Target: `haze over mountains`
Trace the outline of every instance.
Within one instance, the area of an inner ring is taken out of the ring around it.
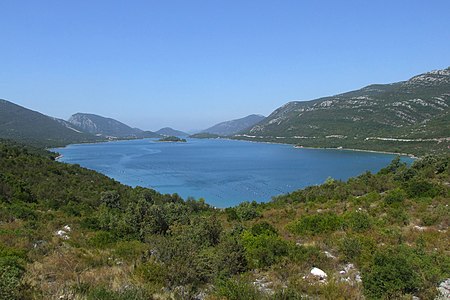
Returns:
[[[236,134],[244,130],[248,129],[261,121],[265,118],[264,116],[255,114],[253,114],[242,118],[229,121],[221,122],[200,132],[204,133],[215,134],[221,136],[228,136]]]
[[[93,114],[82,113],[78,113],[71,116],[68,121],[75,126],[85,132],[100,136],[108,137],[121,138],[148,138],[159,137],[159,135],[153,132],[149,131],[144,131],[140,129],[131,127],[121,122],[111,118],[108,118]]]
[[[419,74],[406,81],[389,84],[374,84],[355,91],[309,101],[292,101],[277,109],[266,118],[260,115],[250,115],[243,118],[220,123],[202,131],[213,136],[232,136],[237,139],[279,142],[315,147],[338,147],[414,153],[426,151],[441,151],[448,149],[450,141],[450,68]],[[75,114],[67,121],[50,117],[38,112],[33,111],[5,100],[0,100],[0,138],[4,138],[33,143],[44,143],[46,147],[65,145],[71,143],[91,142],[109,139],[121,139],[159,137],[162,135],[187,136],[187,133],[167,127],[154,132],[131,127],[119,121],[93,114],[79,113]]]
[[[171,136],[182,137],[189,136],[189,134],[185,132],[168,127],[164,127],[155,132],[157,133],[157,134],[165,136]]]
[[[0,138],[9,139],[38,146],[49,147],[62,146],[71,143],[93,142],[97,140],[95,136],[81,131],[72,127],[67,124],[63,124],[62,121],[28,109],[5,100],[0,100]]]

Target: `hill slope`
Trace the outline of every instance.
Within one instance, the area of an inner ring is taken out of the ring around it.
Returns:
[[[35,111],[28,109],[5,100],[0,100],[0,138],[9,139],[26,143],[41,147],[49,147],[62,146],[70,143],[91,142],[98,140],[98,138],[90,134],[84,133],[72,127],[65,125],[56,119],[50,117]]]
[[[243,118],[222,122],[215,125],[202,131],[204,133],[216,134],[222,136],[227,136],[236,134],[253,126],[258,123],[262,121],[265,117],[261,115],[252,114]]]
[[[330,179],[320,186],[313,186],[277,197],[267,204],[244,202],[238,206],[224,210],[211,208],[202,200],[181,200],[177,194],[163,195],[149,189],[125,186],[105,176],[78,166],[53,161],[46,156],[32,154],[25,148],[0,141],[0,288],[0,299],[69,299],[111,299],[196,299],[201,292],[208,299],[335,299],[337,294],[342,299],[410,299],[414,296],[424,299],[434,299],[438,294],[437,287],[450,278],[449,233],[450,157],[428,157],[417,161],[410,167],[396,160],[376,174],[368,172],[344,182]],[[327,278],[313,275],[317,267]]]
[[[189,134],[185,132],[173,129],[173,128],[168,127],[164,127],[155,132],[156,133],[160,135],[167,136],[175,136],[179,137],[188,136]]]
[[[77,128],[83,131],[91,133],[96,135],[103,136],[111,138],[134,138],[155,137],[159,137],[159,135],[153,132],[149,131],[143,131],[137,128],[133,128],[123,123],[111,118],[108,118],[93,114],[81,113],[76,113],[69,118],[68,122]]]
[[[252,127],[237,138],[267,140],[298,144],[307,146],[336,147],[340,146],[379,150],[419,152],[437,147],[443,150],[449,144],[450,130],[450,68],[433,71],[416,76],[407,81],[390,84],[379,84],[371,85],[355,91],[309,101],[299,101],[289,102],[276,110],[262,122]]]

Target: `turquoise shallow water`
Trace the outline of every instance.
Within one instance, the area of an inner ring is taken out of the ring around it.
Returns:
[[[122,141],[92,144],[69,145],[55,150],[63,155],[62,162],[79,164],[84,167],[98,171],[127,185],[153,188],[162,193],[177,193],[184,198],[191,196],[197,198],[204,197],[207,203],[219,207],[233,206],[245,200],[268,201],[273,196],[293,191],[303,187],[322,183],[329,177],[344,179],[358,175],[368,170],[374,172],[385,166],[393,159],[395,155],[341,150],[299,149],[290,145],[257,143],[228,140],[210,140],[188,139],[188,143],[163,143],[150,139]],[[403,161],[412,162],[410,158],[404,156]]]

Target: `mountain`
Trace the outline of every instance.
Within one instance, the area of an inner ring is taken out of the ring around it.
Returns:
[[[70,143],[93,142],[99,139],[91,134],[84,133],[70,125],[65,124],[63,120],[56,119],[18,105],[8,101],[0,99],[0,138],[9,139],[41,147],[53,147],[66,145]]]
[[[222,136],[228,136],[236,134],[253,126],[258,123],[262,121],[265,117],[261,115],[252,114],[243,118],[222,122],[202,131],[204,133],[216,134]]]
[[[442,151],[448,149],[450,138],[450,68],[419,74],[406,81],[389,84],[374,84],[355,91],[309,101],[296,101],[290,102],[277,109],[263,121],[235,137],[241,139],[268,141],[275,141],[315,147],[340,147],[414,153],[422,153],[428,151]]]
[[[68,122],[80,130],[86,132],[99,136],[102,136],[110,138],[141,138],[160,137],[159,135],[153,132],[149,131],[144,131],[137,128],[133,128],[123,123],[111,118],[108,118],[93,114],[81,113],[76,113],[69,118]]]
[[[188,136],[189,134],[182,131],[176,130],[172,128],[168,127],[164,127],[155,132],[156,133],[160,135],[167,136],[174,136],[179,137]]]

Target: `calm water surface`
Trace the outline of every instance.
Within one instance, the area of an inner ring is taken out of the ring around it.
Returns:
[[[385,166],[393,159],[394,155],[386,154],[337,150],[299,149],[289,145],[255,143],[243,141],[223,140],[188,139],[188,143],[162,143],[152,139],[122,141],[92,144],[69,145],[65,148],[54,149],[63,155],[62,162],[79,164],[84,167],[98,171],[127,185],[153,188],[162,193],[177,193],[184,198],[191,196],[197,198],[204,197],[207,203],[219,207],[233,206],[245,200],[269,201],[271,197],[307,186],[323,183],[328,177],[343,179],[358,175],[368,170],[374,172]],[[404,161],[411,162],[411,158],[403,157]]]

